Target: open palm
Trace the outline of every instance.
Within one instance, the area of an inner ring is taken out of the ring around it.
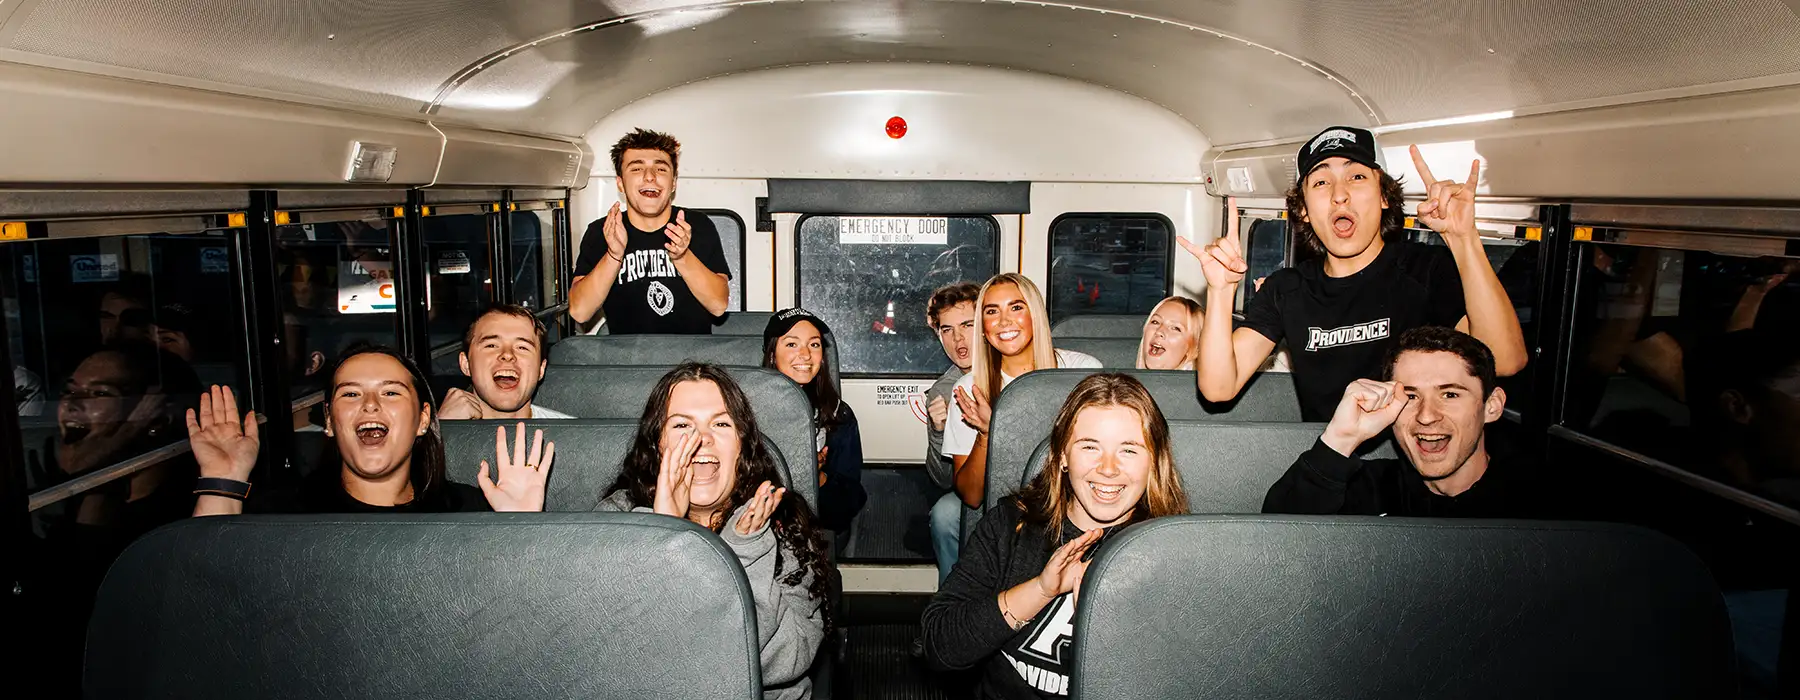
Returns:
[[[510,456],[506,447],[506,428],[498,425],[496,435],[496,481],[489,478],[489,463],[483,459],[477,482],[493,510],[504,512],[535,512],[544,510],[547,481],[555,453],[555,443],[545,443],[542,430],[536,430],[529,455],[525,451],[525,423],[518,424]]]
[[[188,409],[186,417],[191,449],[200,469],[201,476],[247,481],[255,464],[259,448],[258,424],[253,413],[240,414],[231,388],[214,385],[201,396],[198,409]]]

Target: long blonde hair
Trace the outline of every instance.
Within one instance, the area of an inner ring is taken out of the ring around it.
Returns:
[[[1197,301],[1176,294],[1160,301],[1146,317],[1144,327],[1148,328],[1150,318],[1163,304],[1174,300],[1188,312],[1188,328],[1194,339],[1188,352],[1178,369],[1194,369],[1194,365],[1197,361],[1199,349],[1198,336],[1203,321],[1204,307]],[[1148,336],[1140,332],[1140,346],[1137,354],[1136,369],[1147,369]]]
[[[1101,373],[1088,376],[1074,388],[1060,410],[1053,425],[1047,459],[1042,471],[1019,492],[1017,503],[1022,512],[1020,527],[1028,523],[1047,528],[1052,549],[1059,544],[1060,524],[1079,503],[1065,467],[1076,418],[1082,410],[1092,407],[1122,406],[1137,412],[1154,464],[1146,479],[1145,492],[1133,509],[1127,523],[1135,523],[1152,518],[1188,513],[1189,504],[1179,473],[1174,467],[1170,434],[1165,418],[1147,390],[1137,379],[1122,373]]]
[[[981,288],[976,300],[977,321],[982,329],[980,344],[975,350],[972,366],[975,386],[985,391],[987,400],[991,402],[996,399],[1001,389],[1001,357],[998,350],[988,341],[985,329],[985,308],[986,294],[996,285],[1011,284],[1018,289],[1030,312],[1032,338],[1030,348],[1034,369],[1056,368],[1057,364],[1045,302],[1038,287],[1029,279],[1019,273],[1003,273],[990,278]]]

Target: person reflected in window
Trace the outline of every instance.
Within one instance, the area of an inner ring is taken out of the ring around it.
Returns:
[[[141,340],[112,343],[84,359],[69,376],[57,406],[57,433],[53,450],[45,450],[54,463],[33,470],[34,487],[40,488],[90,474],[180,440],[180,417],[201,386],[188,363]],[[192,476],[193,464],[176,458],[83,493],[53,507],[74,524],[85,526],[125,525],[119,532],[140,533],[177,517],[191,507],[191,497],[179,482]]]
[[[514,304],[495,304],[488,307],[470,326],[464,336],[458,364],[464,375],[470,377],[472,392],[452,387],[446,393],[439,416],[442,420],[479,419],[568,419],[572,416],[534,404],[533,399],[548,366],[543,350],[547,344],[547,328],[529,309]]]
[[[1689,359],[1693,404],[1693,425],[1701,447],[1697,461],[1703,473],[1784,504],[1800,507],[1800,333],[1790,319],[1786,325],[1733,331],[1704,342]]]
[[[861,482],[863,456],[859,424],[849,404],[841,400],[841,387],[837,366],[826,349],[836,347],[836,339],[823,320],[803,309],[793,308],[773,314],[765,329],[763,366],[778,371],[803,387],[812,405],[819,449],[816,460],[820,523],[835,531],[845,532],[867,501],[867,494]]]
[[[1231,303],[1209,303],[1200,337],[1197,384],[1204,399],[1222,402],[1234,399],[1280,342],[1288,341],[1293,378],[1304,421],[1328,421],[1344,385],[1380,371],[1380,361],[1405,331],[1422,326],[1452,326],[1472,334],[1493,349],[1500,375],[1509,376],[1524,368],[1527,356],[1518,317],[1485,253],[1475,224],[1475,195],[1481,162],[1472,163],[1468,181],[1436,180],[1416,147],[1411,151],[1415,167],[1425,182],[1427,199],[1418,206],[1417,220],[1444,238],[1444,248],[1405,241],[1401,184],[1388,172],[1372,133],[1353,127],[1329,127],[1299,149],[1299,177],[1287,193],[1288,222],[1309,248],[1324,254],[1272,273],[1246,306],[1244,323],[1234,330]],[[1201,261],[1210,299],[1232,300],[1248,269],[1237,233],[1238,215],[1231,211],[1227,234],[1202,249],[1182,237],[1178,242]]]
[[[492,474],[485,458],[475,476],[479,488],[450,480],[428,382],[415,365],[392,348],[360,344],[347,350],[331,375],[324,429],[333,452],[322,463],[337,466],[316,468],[297,488],[251,492],[250,478],[259,454],[259,427],[254,413],[239,413],[235,396],[229,387],[213,386],[186,418],[189,441],[202,478],[196,483],[194,516],[231,515],[245,512],[278,513],[427,513],[481,511],[542,511],[547,477],[555,457],[555,445],[544,441],[543,430],[536,431],[528,454],[525,448],[524,424],[519,425],[509,452],[505,426],[496,429],[496,464]]]
[[[965,281],[937,289],[928,301],[927,322],[936,334],[951,365],[926,392],[928,441],[926,455],[926,470],[933,483],[944,492],[933,505],[928,522],[941,585],[958,557],[961,534],[961,518],[966,508],[954,488],[954,459],[943,452],[944,437],[955,385],[971,368],[977,348],[975,306],[980,293],[980,286]]]
[[[1385,363],[1384,380],[1358,379],[1348,385],[1324,433],[1267,492],[1263,513],[1369,515],[1420,517],[1535,518],[1559,514],[1553,505],[1555,485],[1542,480],[1534,462],[1523,451],[1507,450],[1502,441],[1490,439],[1488,425],[1500,419],[1505,405],[1505,390],[1498,387],[1492,352],[1474,336],[1444,327],[1422,327],[1403,333]],[[1360,459],[1353,454],[1359,445],[1391,430],[1404,459]]]
[[[195,361],[194,335],[200,330],[199,321],[193,308],[185,304],[173,303],[164,305],[157,310],[152,330],[157,344],[164,350],[190,363]]]
[[[1198,332],[1205,311],[1200,303],[1182,296],[1170,296],[1158,304],[1146,320],[1143,330],[1136,365],[1137,369],[1174,370],[1194,370],[1198,352]]]
[[[586,324],[602,311],[612,334],[711,334],[713,319],[726,313],[729,303],[729,269],[716,228],[708,217],[673,205],[678,179],[679,142],[667,134],[637,128],[614,144],[610,154],[623,207],[615,203],[604,218],[590,223],[580,242],[581,249],[569,296],[571,317]]]
[[[954,670],[981,667],[977,697],[1033,699],[1068,694],[1075,613],[1085,571],[1103,539],[1138,522],[1189,512],[1188,498],[1174,466],[1167,423],[1146,389],[1132,376],[1096,373],[1079,383],[1064,403],[1052,427],[1049,461],[1030,483],[989,510],[974,531],[954,569],[921,616],[927,657],[937,667]]]
[[[1042,368],[1072,368],[1097,369],[1103,366],[1097,359],[1084,353],[1054,348],[1043,298],[1036,284],[1019,273],[1003,273],[988,280],[981,289],[979,310],[983,341],[975,350],[972,371],[957,382],[946,422],[943,452],[952,456],[956,491],[968,508],[979,508],[984,495],[991,403],[1005,386],[1021,375]]]
[[[99,297],[97,314],[100,343],[104,345],[122,341],[147,340],[152,338],[150,307],[152,296],[151,279],[141,273],[124,273],[119,281],[104,290]]]
[[[744,568],[754,600],[764,699],[797,700],[812,696],[811,680],[807,675],[831,623],[828,596],[837,586],[837,573],[813,514],[802,498],[787,494],[774,458],[762,441],[747,396],[722,368],[687,362],[664,375],[651,394],[620,475],[598,510],[648,512],[686,519],[718,534]]]

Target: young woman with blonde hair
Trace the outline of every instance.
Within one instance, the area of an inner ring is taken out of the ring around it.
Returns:
[[[1041,292],[1031,280],[1017,273],[1004,273],[987,280],[978,296],[977,315],[983,342],[977,345],[971,372],[955,385],[955,401],[949,408],[942,451],[954,461],[956,491],[967,506],[974,508],[983,501],[988,433],[992,401],[1006,385],[1019,376],[1038,369],[1061,368],[1102,368],[1101,362],[1088,354],[1053,348],[1048,316]]]
[[[1170,296],[1160,302],[1147,318],[1144,326],[1136,363],[1137,369],[1176,370],[1194,370],[1199,351],[1198,333],[1204,319],[1204,309],[1200,303],[1182,296]]]
[[[1052,430],[1050,460],[1029,484],[991,509],[966,543],[961,558],[923,614],[925,650],[932,663],[949,670],[983,666],[978,698],[1030,698],[1067,693],[1075,607],[1091,549],[1110,531],[1152,518],[1188,513],[1188,500],[1172,459],[1168,426],[1148,392],[1136,379],[1124,374],[1097,374],[1082,380],[1062,406]]]

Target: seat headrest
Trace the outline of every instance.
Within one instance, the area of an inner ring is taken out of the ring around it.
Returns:
[[[1072,315],[1054,323],[1051,328],[1052,337],[1060,341],[1063,337],[1106,338],[1129,338],[1135,341],[1141,337],[1142,331],[1149,314],[1094,314]]]
[[[255,516],[194,518],[161,528],[132,543],[115,563],[100,588],[90,625],[83,674],[87,698],[385,698],[394,696],[516,698],[760,698],[759,653],[753,603],[741,565],[717,537],[684,520],[636,513],[341,516]]]
[[[1105,545],[1086,574],[1075,624],[1077,634],[1071,693],[1089,699],[1209,696],[1246,698],[1341,697],[1592,697],[1685,698],[1733,696],[1733,654],[1723,599],[1702,562],[1672,540],[1644,529],[1606,524],[1279,516],[1176,516],[1133,526]]]
[[[569,337],[556,342],[551,348],[549,359],[551,365],[648,365],[668,368],[685,361],[697,361],[723,365],[756,366],[762,364],[763,340],[759,329],[756,335],[585,335]]]

